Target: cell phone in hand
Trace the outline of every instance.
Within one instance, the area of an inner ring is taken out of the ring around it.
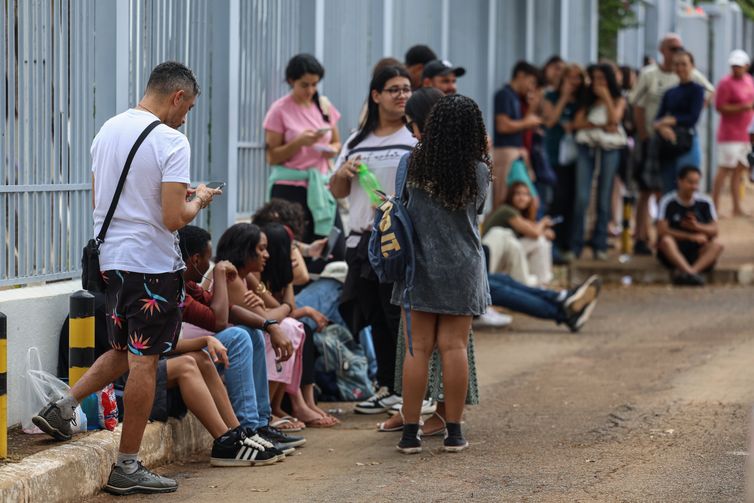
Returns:
[[[323,135],[330,131],[331,129],[330,127],[326,127],[324,128],[320,128],[316,130],[317,134]]]
[[[211,181],[206,184],[206,187],[210,189],[214,189],[219,190],[223,189],[225,187],[226,183],[221,181]],[[196,198],[196,194],[194,191],[194,193],[190,195],[187,199],[187,201],[191,201]]]
[[[551,222],[553,226],[560,224],[564,221],[564,217],[562,215],[558,215],[558,216],[551,217]]]
[[[211,181],[206,184],[206,187],[210,189],[219,190],[223,189],[225,187],[226,183],[221,181]]]
[[[336,245],[341,233],[340,229],[336,227],[333,227],[330,232],[328,238],[327,246],[325,251],[320,258],[322,260],[327,260],[331,255]]]

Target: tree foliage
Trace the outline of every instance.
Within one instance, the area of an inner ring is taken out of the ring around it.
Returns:
[[[615,60],[617,55],[617,40],[619,31],[623,29],[633,27],[637,25],[637,20],[633,7],[639,0],[599,0],[598,5],[598,53],[600,58],[606,58]],[[754,0],[749,0],[754,6]]]
[[[738,3],[744,15],[749,19],[754,20],[754,0],[737,0],[737,4]]]

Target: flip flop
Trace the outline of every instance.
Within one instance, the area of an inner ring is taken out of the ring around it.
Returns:
[[[295,418],[285,417],[271,422],[270,425],[284,432],[298,432],[304,429],[304,428],[296,426],[296,424],[294,421],[299,422]],[[293,422],[291,419],[294,419]]]
[[[402,431],[403,429],[403,424],[401,423],[400,425],[390,428],[386,428],[385,426],[386,422],[381,422],[377,424],[377,428],[378,432],[395,432]]]
[[[318,418],[304,423],[306,427],[313,428],[330,428],[338,425],[340,423],[323,423],[323,421],[326,421],[330,418],[323,416]]]

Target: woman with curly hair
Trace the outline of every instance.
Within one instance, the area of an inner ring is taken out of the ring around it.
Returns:
[[[397,447],[399,451],[408,454],[421,452],[419,429],[420,412],[427,385],[429,360],[435,347],[439,349],[442,363],[447,429],[444,445],[445,451],[454,452],[463,450],[469,446],[461,431],[461,422],[469,379],[467,345],[473,316],[483,314],[490,303],[490,297],[484,255],[477,223],[478,215],[482,213],[491,176],[486,131],[481,112],[473,99],[458,95],[450,95],[442,98],[435,104],[426,123],[424,134],[412,153],[401,162],[408,162],[407,193],[407,210],[414,226],[415,268],[415,285],[411,293],[411,319],[413,355],[405,357],[403,372],[403,413],[405,420],[402,438]],[[399,306],[403,285],[397,282],[394,286],[391,302]]]

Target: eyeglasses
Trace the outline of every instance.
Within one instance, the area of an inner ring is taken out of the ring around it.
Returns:
[[[384,92],[388,93],[391,97],[395,98],[402,94],[407,96],[411,96],[413,90],[407,86],[405,87],[394,87],[383,89],[383,93]]]
[[[407,130],[412,134],[414,134],[413,126],[416,122],[412,120],[409,120],[405,114],[402,118],[404,124]]]

